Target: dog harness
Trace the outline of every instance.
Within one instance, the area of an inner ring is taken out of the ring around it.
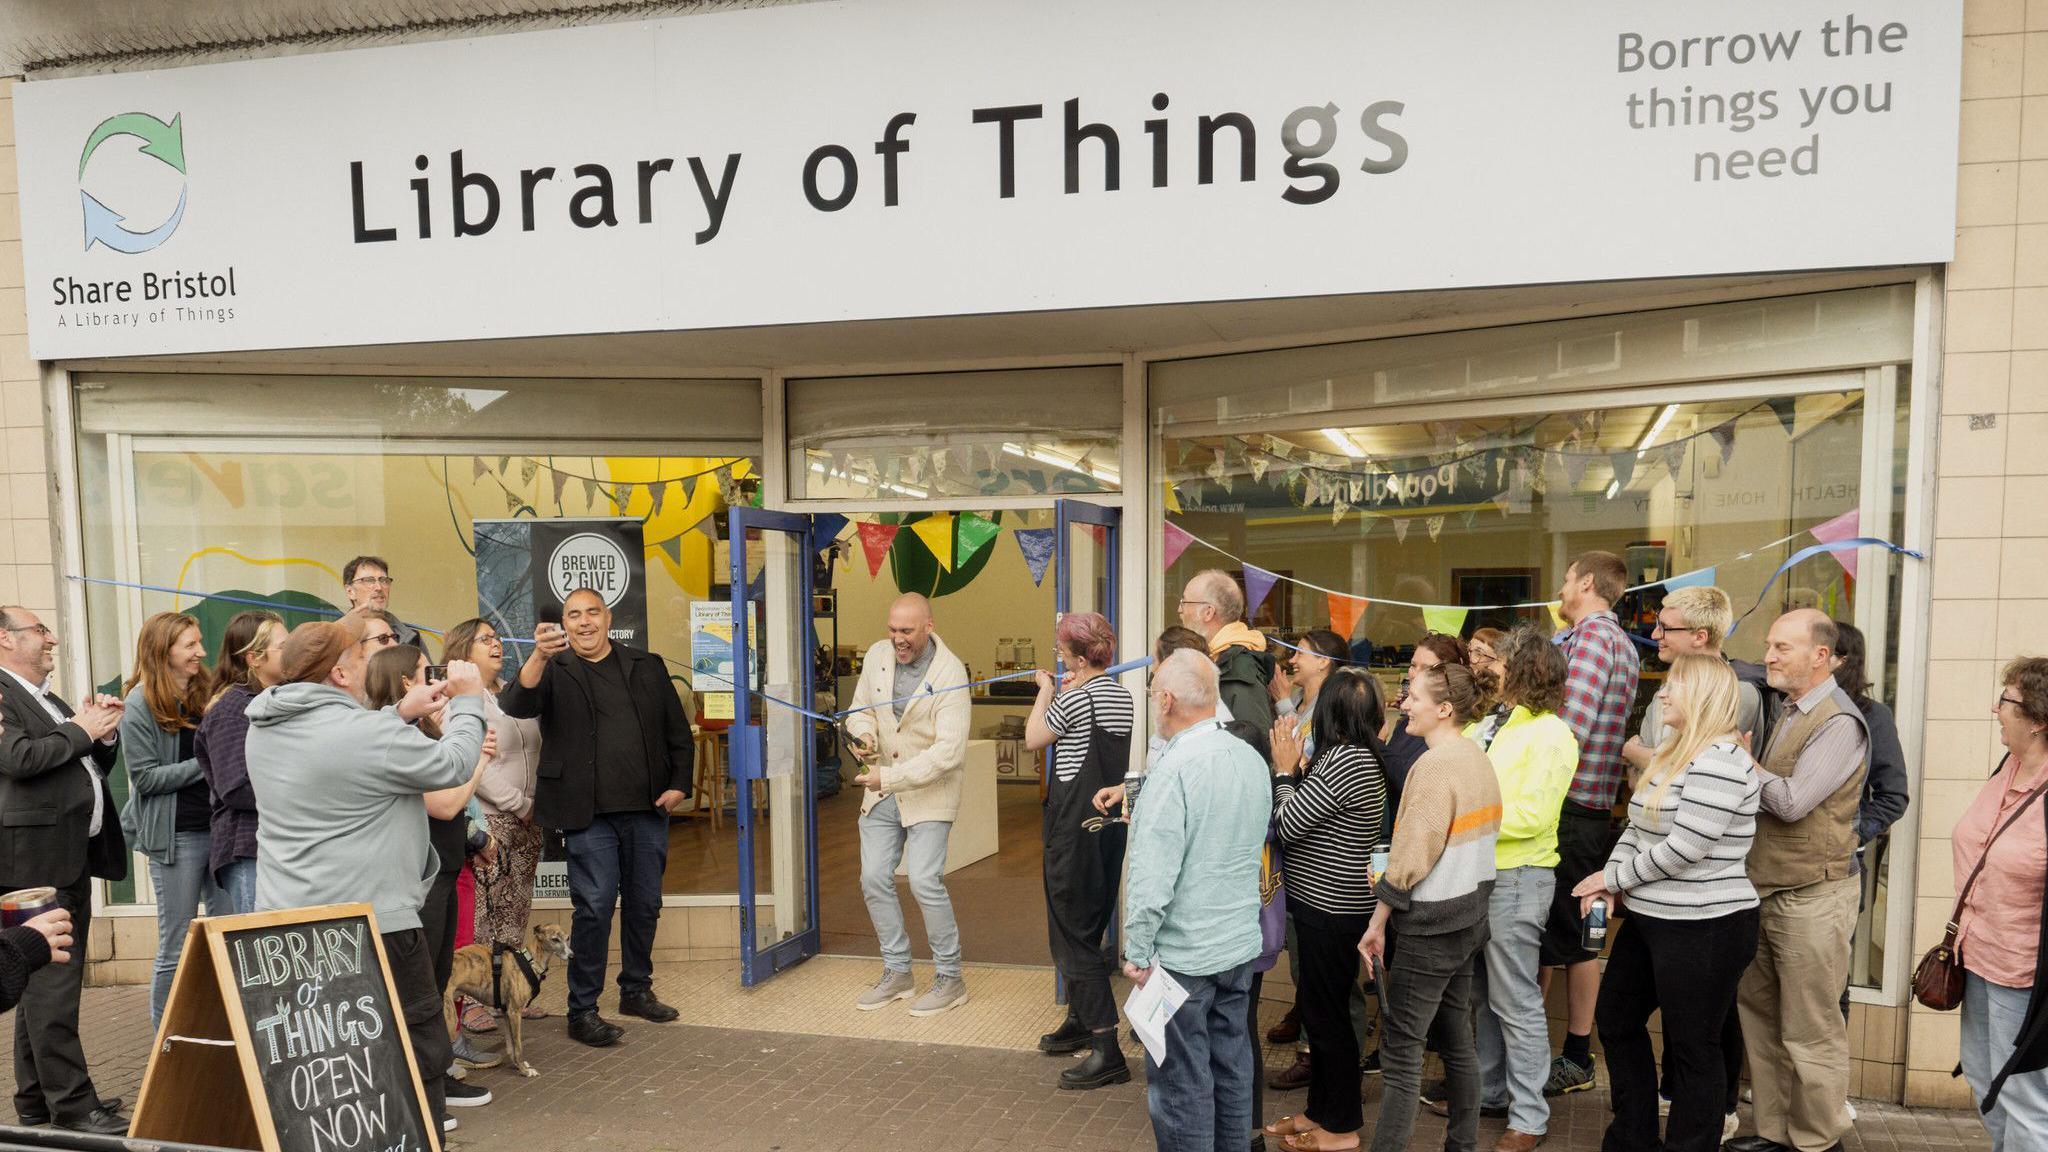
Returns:
[[[492,991],[493,1007],[501,1013],[507,1008],[501,983],[503,971],[502,958],[508,953],[512,956],[529,987],[528,1001],[538,998],[542,985],[542,978],[534,966],[531,952],[525,947],[513,947],[497,942],[492,943]]]

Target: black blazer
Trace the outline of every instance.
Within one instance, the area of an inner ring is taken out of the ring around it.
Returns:
[[[127,877],[128,855],[118,812],[107,782],[116,761],[116,745],[95,743],[77,723],[55,723],[39,700],[12,675],[0,671],[0,880],[11,886],[49,885],[61,888],[72,886],[87,875],[116,881]],[[77,761],[89,756],[99,771],[102,809],[102,826],[98,836],[88,836],[93,800],[90,778]]]
[[[541,738],[533,817],[538,826],[571,831],[586,829],[594,819],[597,766],[596,711],[588,664],[570,650],[549,660],[538,688],[526,689],[515,676],[499,697],[500,706],[509,717],[539,719]],[[613,642],[613,648],[623,663],[628,690],[639,716],[641,736],[652,771],[649,809],[663,790],[692,794],[694,746],[692,729],[659,655]]]

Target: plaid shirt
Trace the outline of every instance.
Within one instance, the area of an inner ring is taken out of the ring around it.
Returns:
[[[1621,753],[1626,737],[1626,725],[1638,687],[1639,659],[1634,644],[1620,626],[1613,611],[1589,615],[1555,639],[1569,661],[1564,703],[1559,712],[1579,741],[1579,762],[1566,801],[1589,809],[1610,810],[1627,777],[1627,765]]]

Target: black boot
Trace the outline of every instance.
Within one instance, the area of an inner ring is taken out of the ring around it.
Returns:
[[[1079,1021],[1078,1017],[1069,1014],[1058,1029],[1039,1038],[1038,1049],[1046,1054],[1065,1054],[1079,1051],[1090,1046],[1091,1031]]]
[[[1127,1062],[1118,1045],[1116,1032],[1113,1028],[1106,1032],[1092,1033],[1090,1038],[1093,1050],[1089,1056],[1076,1065],[1061,1072],[1059,1087],[1066,1090],[1088,1090],[1131,1081],[1131,1073]]]

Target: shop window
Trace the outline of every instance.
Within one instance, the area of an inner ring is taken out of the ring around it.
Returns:
[[[1618,605],[1622,623],[1645,642],[1637,717],[1663,676],[1649,637],[1666,578],[1710,569],[1743,618],[1725,648],[1736,659],[1760,661],[1768,624],[1789,607],[1815,607],[1866,632],[1874,697],[1896,703],[1900,559],[1878,549],[1813,556],[1778,574],[1792,554],[1822,538],[1902,538],[1909,392],[1904,365],[1869,365],[1909,357],[1910,311],[1896,311],[1893,289],[1154,365],[1151,375],[1166,558],[1159,627],[1185,580],[1211,566],[1247,576],[1257,622],[1285,633],[1334,626],[1395,697],[1414,644],[1429,632],[1530,625],[1550,634],[1558,626],[1549,610],[1570,557],[1594,548],[1622,555],[1637,588]],[[1852,978],[1874,987],[1883,979],[1891,848],[1884,839],[1866,848],[1865,896]],[[1729,380],[1715,370],[1732,356],[1764,369],[1777,349],[1786,369]]]
[[[494,520],[529,524],[588,517],[638,521],[649,646],[669,658],[688,704],[689,606],[725,594],[724,509],[752,489],[760,448],[760,387],[758,381],[442,381],[183,376],[86,377],[77,386],[76,409],[87,626],[92,682],[113,691],[132,665],[135,632],[147,615],[173,609],[200,619],[211,662],[227,620],[254,602],[275,606],[292,624],[347,605],[340,569],[359,553],[385,557],[391,565],[391,609],[423,632],[436,660],[440,632],[475,615],[495,615],[480,595],[477,553]],[[732,892],[733,878],[679,861],[664,885],[672,892]],[[148,902],[149,884],[140,856],[130,880],[109,890],[114,903]],[[112,778],[118,801],[127,799],[125,771]],[[544,868],[541,891],[552,896],[559,880]],[[513,670],[524,652],[508,651],[506,667]]]
[[[796,499],[889,500],[965,497],[1031,497],[1120,491],[1119,449],[1122,418],[1122,369],[1116,365],[1095,367],[790,380],[786,387],[791,497]]]

